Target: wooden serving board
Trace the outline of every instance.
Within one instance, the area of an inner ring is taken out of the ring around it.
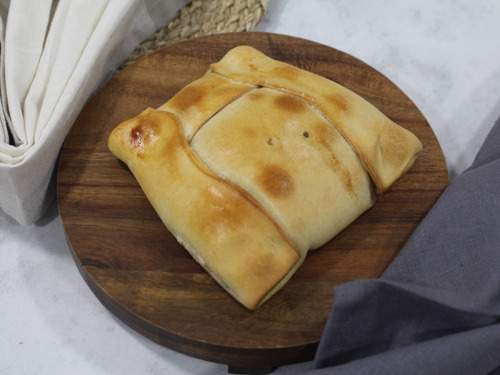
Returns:
[[[58,169],[57,194],[63,225],[79,271],[99,300],[122,321],[141,334],[164,346],[195,357],[228,365],[230,371],[270,368],[312,359],[334,301],[333,287],[354,279],[378,277],[391,262],[448,183],[448,172],[442,152],[433,132],[423,115],[406,95],[386,78],[368,65],[340,51],[309,41],[281,35],[262,33],[235,33],[200,38],[172,45],[142,59],[117,74],[93,96],[76,120],[63,148]],[[423,143],[423,151],[411,170],[392,187],[374,206],[324,247],[309,253],[304,263],[285,287],[255,312],[248,311],[227,294],[192,258],[176,241],[161,222],[132,175],[107,149],[107,139],[111,130],[121,122],[134,116],[147,107],[158,107],[188,83],[203,75],[211,63],[217,61],[231,48],[242,44],[251,45],[274,58],[316,73],[340,83],[364,97],[397,123],[413,132]]]

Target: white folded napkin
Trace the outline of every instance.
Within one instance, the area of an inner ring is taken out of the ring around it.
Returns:
[[[0,208],[22,225],[28,225],[37,220],[55,194],[53,173],[57,157],[65,137],[74,121],[88,99],[99,86],[114,74],[119,66],[132,52],[138,44],[171,19],[181,7],[187,4],[188,0],[159,1],[155,0],[42,0],[0,0],[0,82]]]

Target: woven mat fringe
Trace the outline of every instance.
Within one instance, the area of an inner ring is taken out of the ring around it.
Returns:
[[[120,68],[121,69],[139,59],[159,49],[171,44],[196,37],[229,32],[237,32],[252,31],[260,22],[266,10],[270,0],[195,0],[186,6],[180,9],[176,16],[167,24],[161,28],[138,46]]]

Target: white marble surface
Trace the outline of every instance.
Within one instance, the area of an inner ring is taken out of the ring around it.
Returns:
[[[452,178],[468,166],[493,123],[500,114],[500,1],[444,0],[390,0],[344,0],[332,1],[272,0],[267,13],[257,30],[301,37],[325,44],[357,57],[380,71],[401,88],[414,102],[428,119],[442,146]],[[78,272],[66,243],[55,203],[39,222],[29,227],[21,227],[0,211],[0,373],[5,374],[158,374],[226,374],[226,366],[198,360],[159,346],[126,327],[103,307],[87,286]],[[279,368],[274,374],[292,374],[311,367],[310,363]]]

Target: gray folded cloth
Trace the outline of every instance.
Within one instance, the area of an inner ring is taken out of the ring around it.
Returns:
[[[327,374],[490,374],[500,367],[500,118],[492,128],[470,168],[452,180],[435,205],[418,227],[397,257],[379,279],[358,280],[344,284],[334,289],[335,301],[314,361],[316,369],[309,372],[314,375]]]

